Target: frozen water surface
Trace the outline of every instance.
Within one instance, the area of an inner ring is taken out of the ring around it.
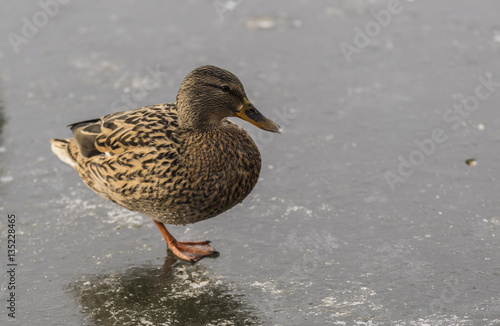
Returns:
[[[7,317],[8,275],[3,272],[1,287],[1,325],[36,325],[461,325],[500,326],[500,203],[499,199],[500,91],[500,4],[496,1],[272,1],[188,1],[173,3],[133,1],[49,1],[16,3],[0,13],[0,66],[2,107],[0,111],[0,235],[2,271],[7,268],[7,214],[16,214],[16,320]],[[282,135],[267,134],[242,121],[262,150],[263,166],[260,182],[243,204],[216,218],[193,225],[170,227],[180,240],[211,240],[221,256],[191,265],[168,256],[160,233],[147,217],[128,212],[98,197],[83,185],[76,173],[50,153],[49,138],[71,136],[65,125],[120,110],[173,101],[183,77],[196,66],[207,64],[219,65],[240,77],[253,104],[285,129]]]

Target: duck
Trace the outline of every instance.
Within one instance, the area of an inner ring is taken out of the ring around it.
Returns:
[[[261,168],[261,156],[257,146],[246,130],[227,118],[234,117],[242,119],[265,131],[281,134],[281,128],[274,122],[263,115],[248,99],[242,84],[236,76],[227,70],[211,65],[195,68],[183,80],[174,103],[151,105],[132,110],[112,113],[99,118],[69,124],[74,138],[51,139],[51,151],[62,161],[73,167],[87,186],[99,195],[129,210],[138,212],[151,218],[160,231],[169,248],[177,257],[194,263],[205,257],[220,255],[208,241],[178,241],[167,229],[165,224],[184,225],[201,221],[217,216],[242,202],[251,192],[258,181]]]

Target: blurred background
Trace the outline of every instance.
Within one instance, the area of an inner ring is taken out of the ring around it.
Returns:
[[[499,199],[500,91],[500,3],[496,1],[428,1],[386,0],[278,1],[219,0],[170,2],[121,0],[101,1],[44,0],[13,3],[0,13],[0,183],[0,244],[3,270],[7,268],[7,215],[16,214],[16,320],[7,317],[8,273],[1,276],[1,323],[28,325],[500,325],[500,203]],[[49,139],[71,137],[67,124],[141,106],[174,101],[182,79],[195,67],[207,64],[217,65],[238,75],[252,103],[284,128],[283,135],[268,134],[240,120],[236,121],[249,131],[262,151],[263,163],[260,182],[245,202],[216,218],[184,227],[170,227],[180,240],[211,240],[221,256],[192,265],[168,255],[162,237],[149,218],[123,209],[98,197],[80,181],[78,174],[51,154]]]

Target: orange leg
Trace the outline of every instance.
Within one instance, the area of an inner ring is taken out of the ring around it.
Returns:
[[[193,262],[197,262],[204,257],[209,256],[218,256],[219,254],[215,249],[215,248],[209,245],[210,241],[192,242],[181,242],[176,240],[168,231],[163,223],[153,220],[159,229],[168,245],[171,251],[178,257],[185,260]]]

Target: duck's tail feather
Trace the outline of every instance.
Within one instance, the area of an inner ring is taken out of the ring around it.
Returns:
[[[62,161],[72,166],[74,168],[77,164],[69,154],[68,149],[69,144],[72,139],[51,139],[51,148],[54,154]]]

